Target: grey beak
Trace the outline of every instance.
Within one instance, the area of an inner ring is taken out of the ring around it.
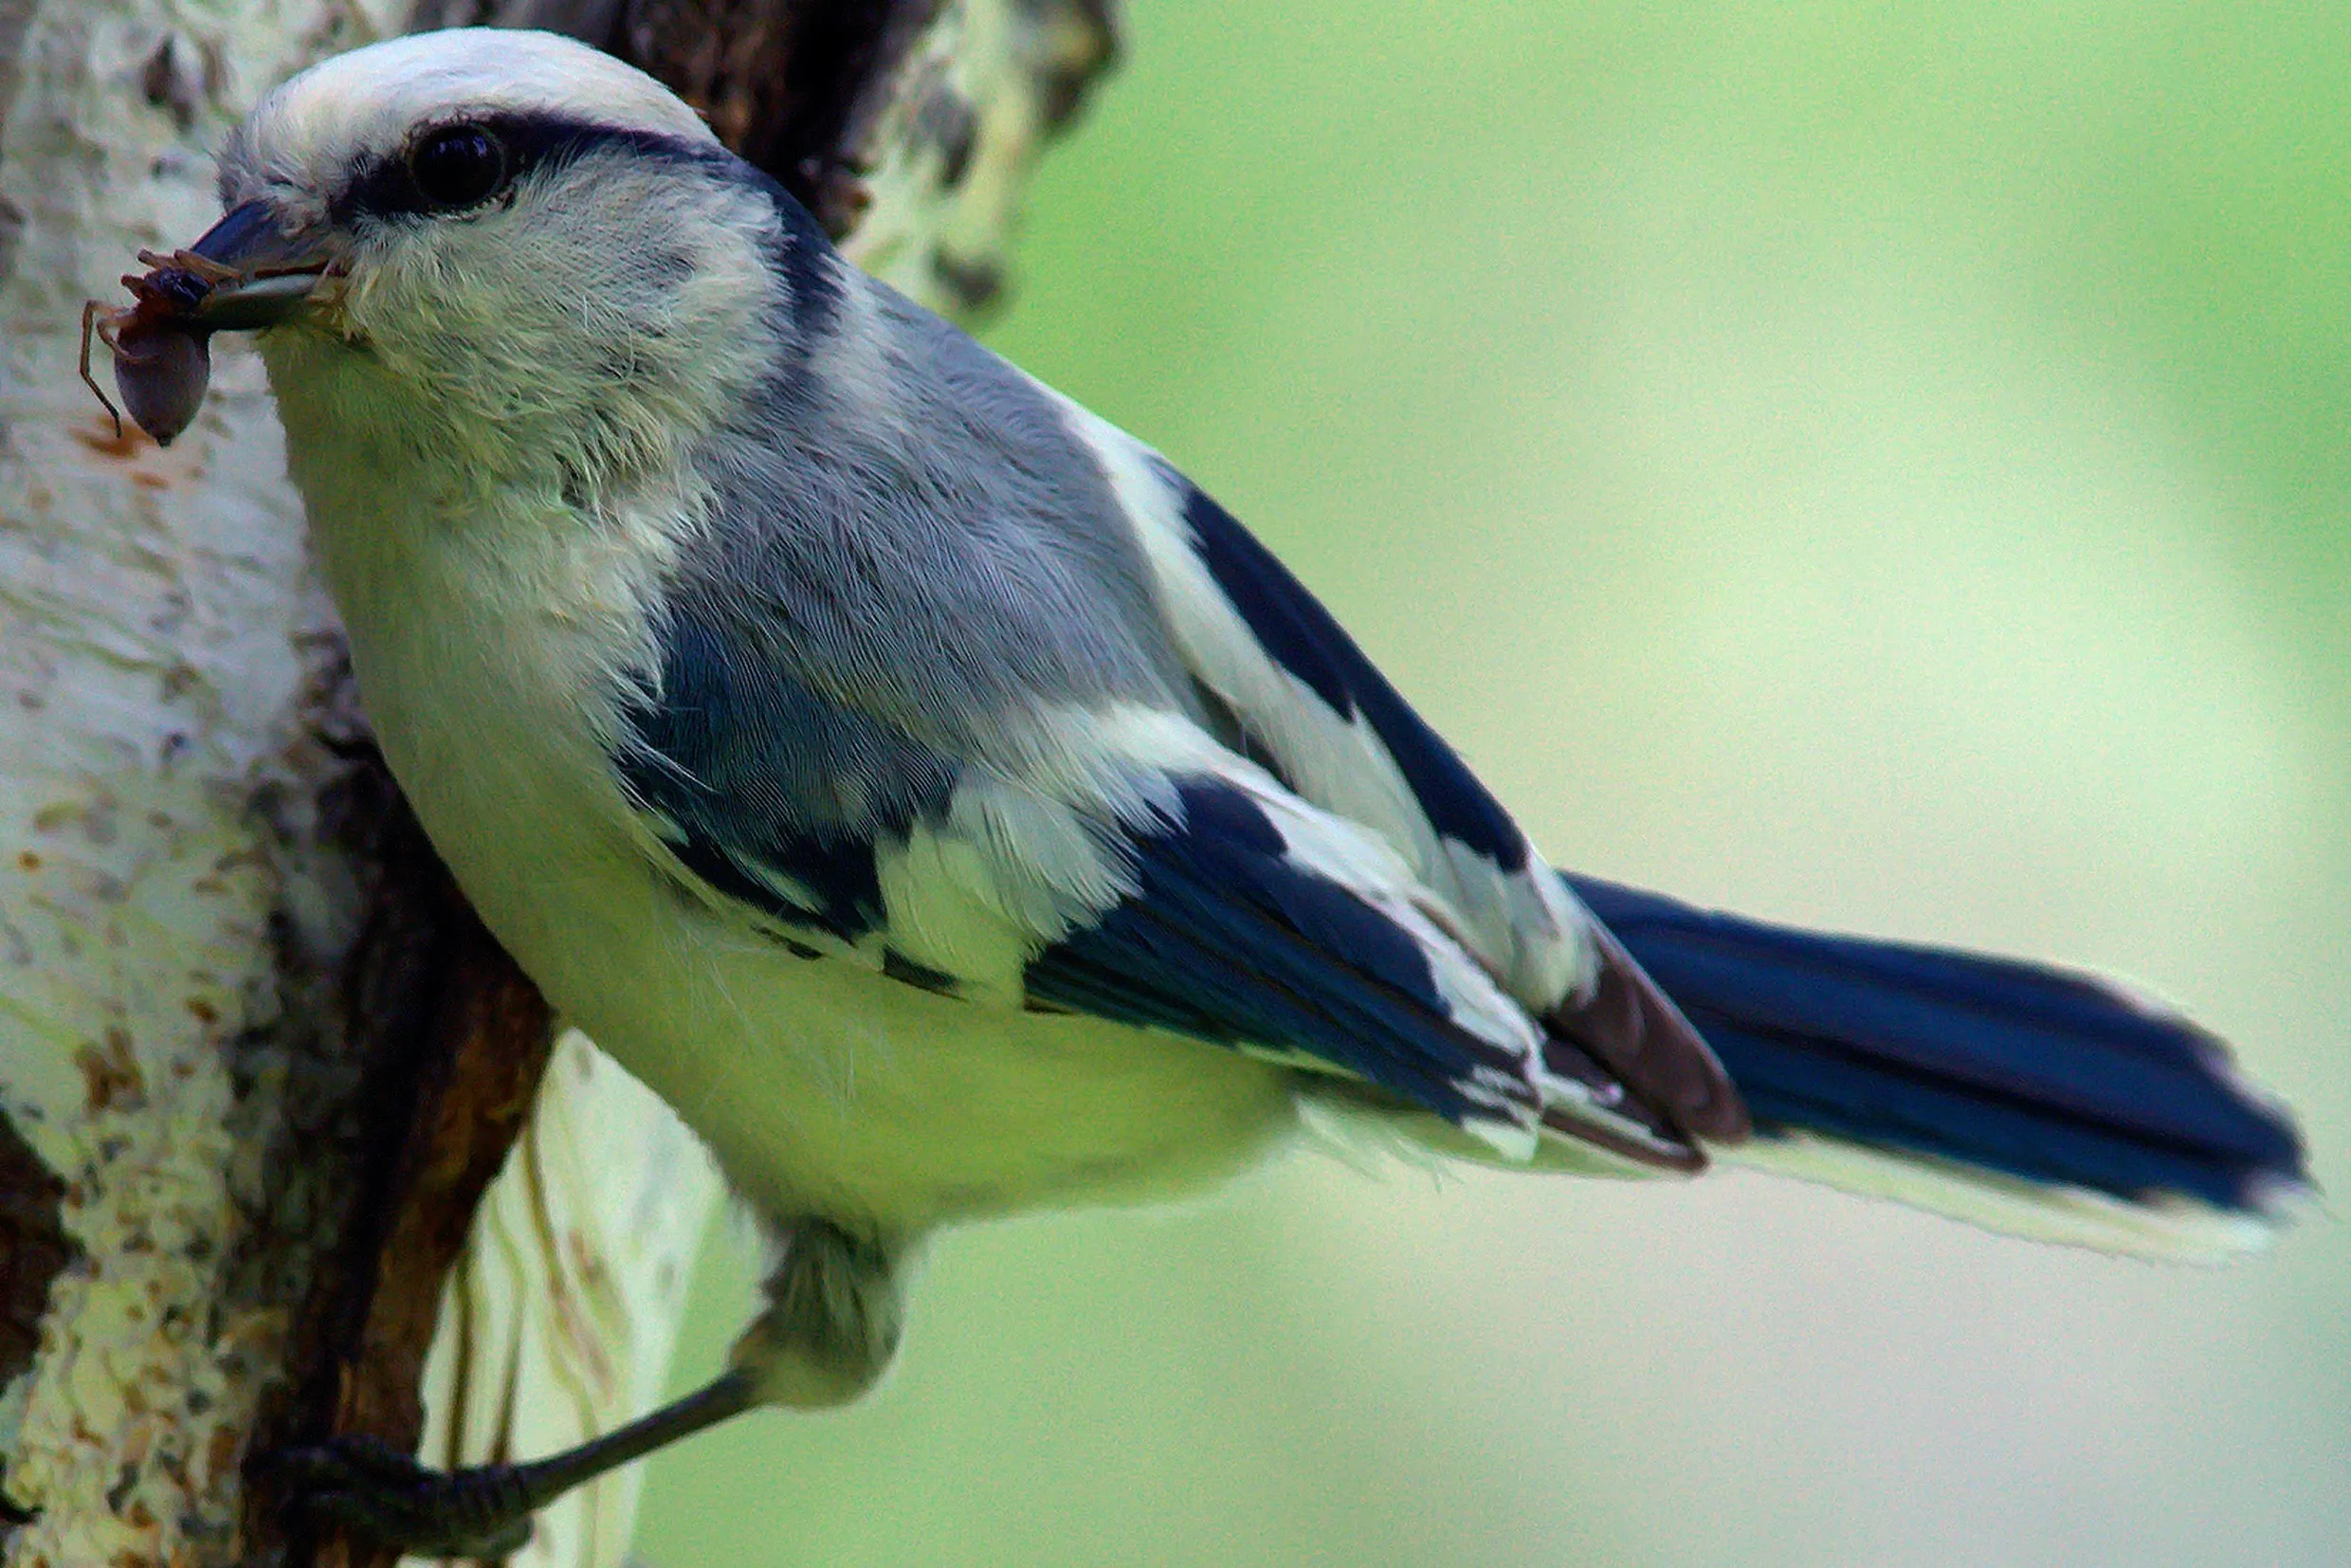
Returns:
[[[235,207],[189,248],[194,255],[216,264],[230,276],[213,282],[190,313],[191,320],[209,330],[256,330],[282,322],[301,312],[332,257],[308,236],[284,234],[268,204],[253,200]]]

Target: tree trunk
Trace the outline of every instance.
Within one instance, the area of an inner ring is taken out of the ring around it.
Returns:
[[[413,27],[482,22],[569,30],[660,74],[812,207],[855,260],[936,307],[975,310],[995,294],[1012,207],[1034,155],[1112,55],[1106,0],[287,0],[212,9],[184,0],[0,0],[0,1564],[379,1561],[356,1544],[301,1539],[246,1466],[277,1445],[364,1430],[451,1465],[541,1453],[610,1426],[654,1401],[718,1180],[689,1132],[581,1036],[555,1034],[539,997],[467,911],[372,752],[333,614],[311,569],[257,359],[222,339],[207,409],[170,451],[115,428],[72,374],[83,299],[114,301],[137,248],[185,244],[215,215],[208,152],[268,85],[317,57]],[[522,1561],[618,1563],[635,1506],[632,1471],[549,1509]]]

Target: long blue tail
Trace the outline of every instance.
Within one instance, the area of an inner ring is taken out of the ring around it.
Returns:
[[[2218,1039],[2163,1007],[2096,980],[2015,961],[1771,926],[1588,878],[1570,878],[1576,892],[1702,1031],[1750,1105],[1757,1138],[1722,1157],[1889,1195],[2009,1230],[2120,1249],[2209,1257],[2254,1246],[2307,1186],[2305,1148],[2288,1115],[2238,1077]]]

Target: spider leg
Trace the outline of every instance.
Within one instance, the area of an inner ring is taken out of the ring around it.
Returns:
[[[100,319],[104,308],[98,301],[88,301],[83,308],[79,361],[80,377],[106,410],[113,421],[116,440],[120,441],[124,434],[120,413],[94,377],[91,366],[92,337],[97,336],[112,350],[118,345],[110,331],[111,322]]]

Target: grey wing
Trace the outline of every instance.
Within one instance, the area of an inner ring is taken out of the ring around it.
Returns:
[[[1026,995],[1037,956],[1132,898],[1190,780],[1264,785],[1329,821],[1287,830],[1314,840],[1376,840],[1400,867],[1338,876],[1350,898],[1400,901],[1561,1043],[1555,1077],[1583,1081],[1585,1050],[1687,1130],[1729,1137],[1737,1099],[1697,1037],[1531,852],[1513,823],[1302,589],[1230,519],[1139,446],[1047,392],[952,328],[874,285],[844,277],[826,321],[808,321],[803,356],[700,456],[718,520],[689,545],[668,596],[657,698],[634,717],[621,767],[690,868],[721,893],[794,911],[804,930],[1005,994]],[[1253,864],[1226,859],[1224,905],[1266,893]],[[902,900],[919,896],[961,913],[892,919],[892,877]],[[1360,1071],[1325,1031],[1316,1053]],[[1211,733],[1218,730],[1274,775],[1267,779]],[[1228,1017],[1215,1030],[1244,1037],[1264,1025]]]
[[[1507,1160],[1532,1158],[1545,1130],[1649,1166],[1689,1170],[1703,1158],[1587,1055],[1561,1048],[1464,952],[1410,869],[1375,835],[1312,807],[1176,716],[1090,715],[1070,720],[1064,738],[1090,766],[1017,768],[944,758],[899,731],[732,665],[699,634],[695,665],[678,666],[663,699],[638,709],[638,758],[623,774],[683,872],[746,909],[804,957],[848,956],[891,979],[967,1000],[1160,1029],[1359,1082],[1458,1127]],[[803,754],[793,771],[732,767],[712,720],[786,724]],[[795,828],[773,811],[777,780],[860,795],[875,807],[852,825]]]

